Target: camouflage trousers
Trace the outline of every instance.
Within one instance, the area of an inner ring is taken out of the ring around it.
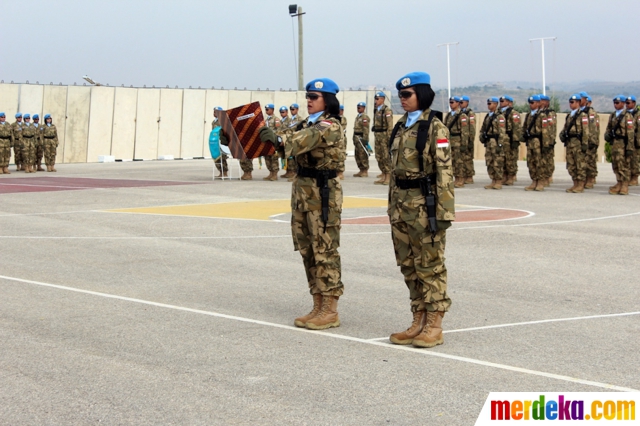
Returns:
[[[280,170],[279,163],[279,156],[276,154],[268,156],[264,156],[266,166],[269,171],[272,172],[276,172]]]
[[[42,161],[44,154],[44,142],[40,142],[36,144],[36,150],[35,161],[34,165],[39,166],[42,162]]]
[[[357,165],[360,170],[369,170],[369,154],[366,149],[366,145],[368,141],[363,140],[362,137],[354,135],[353,139],[355,150],[355,158]]]
[[[465,166],[464,177],[467,178],[473,177],[475,175],[474,160],[474,143],[470,143],[467,151],[463,153],[464,163]]]
[[[453,173],[455,177],[465,177],[465,162],[464,153],[461,149],[460,142],[459,140],[457,141],[451,141],[451,152],[453,169]]]
[[[22,159],[25,164],[32,165],[35,163],[35,159],[36,151],[35,145],[32,139],[25,139],[23,142],[22,155]]]
[[[446,292],[447,286],[447,271],[445,261],[446,230],[441,230],[436,233],[436,237],[432,241],[431,234],[428,230],[428,220],[423,208],[420,208],[418,215],[414,221],[408,222],[401,220],[392,223],[392,237],[397,264],[400,268],[409,291],[410,304],[412,312],[423,311],[447,311],[451,304]]]
[[[253,160],[251,159],[244,159],[246,160],[241,160],[239,161],[242,171],[246,173],[248,172],[252,172],[253,170]]]
[[[598,174],[597,163],[598,158],[597,147],[587,149],[585,156],[585,160],[586,178],[596,178]]]
[[[344,286],[341,280],[341,260],[338,250],[340,243],[341,209],[330,207],[327,225],[325,232],[320,210],[302,211],[298,209],[292,209],[291,225],[294,249],[301,254],[311,294],[321,294],[325,296],[339,296],[343,294]]]
[[[639,149],[636,149],[631,156],[630,161],[630,175],[632,178],[637,177],[640,173],[639,174],[640,168],[640,154],[638,150]]]
[[[6,139],[0,139],[0,168],[8,167],[11,155],[10,140]]]
[[[295,157],[290,157],[287,159],[286,166],[286,170],[290,172],[294,172],[297,173],[297,168],[298,170],[296,159],[295,161]]]
[[[22,149],[22,143],[20,142],[16,142],[13,148],[14,152],[14,164],[19,165],[23,163],[24,162],[23,158]]]
[[[389,151],[389,140],[390,136],[389,132],[375,132],[375,157],[378,163],[381,172],[387,174],[391,174],[391,161]]]
[[[503,176],[505,159],[504,146],[499,148],[498,143],[495,139],[491,139],[486,143],[485,160],[489,176],[493,180],[502,180]]]
[[[586,181],[586,168],[585,155],[582,151],[581,146],[581,141],[577,139],[573,139],[568,141],[566,149],[566,166],[569,174],[573,180],[580,181]]]
[[[221,156],[219,159],[215,160],[214,161],[215,166],[220,173],[223,169],[226,173],[228,170],[228,165],[227,161],[228,157],[226,154],[221,154]]]
[[[540,140],[535,138],[528,141],[527,146],[527,164],[529,171],[530,178],[534,181],[543,179],[542,171],[543,167],[543,163]]]
[[[58,143],[54,141],[45,141],[44,146],[44,154],[45,164],[48,166],[54,166],[56,161],[57,149]]]
[[[518,166],[517,162],[519,157],[519,145],[513,149],[511,145],[508,144],[503,146],[505,156],[504,169],[504,174],[507,176],[517,176]]]
[[[626,151],[624,141],[620,140],[615,140],[611,147],[612,168],[618,182],[628,182],[630,179],[630,174],[631,153]]]
[[[543,161],[542,159],[543,167],[543,178],[551,178],[555,170],[555,150],[553,144],[545,149],[542,153]]]

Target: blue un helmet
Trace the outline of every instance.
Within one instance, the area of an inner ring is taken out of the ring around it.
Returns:
[[[364,102],[359,102],[357,105],[357,107],[366,107],[366,103]]]
[[[502,101],[504,100],[510,102],[514,102],[514,100],[511,96],[507,95],[503,95],[500,99]]]
[[[51,116],[50,114],[46,114],[44,117],[45,121],[46,120],[48,119],[52,117]]]
[[[529,103],[534,102],[539,102],[541,99],[539,95],[531,95],[533,96],[529,96],[528,101]]]
[[[470,101],[470,97],[466,95],[462,95],[464,96],[461,96],[461,101],[464,101],[468,102]]]
[[[375,97],[380,97],[385,98],[386,96],[384,92],[380,91],[379,91],[375,93]]]
[[[23,119],[28,119],[32,118],[29,116],[31,115],[27,113],[23,115]]]
[[[624,95],[618,95],[612,99],[614,103],[619,102],[625,102],[627,97]]]
[[[290,105],[290,109],[299,109],[299,105],[296,103],[294,103]]]
[[[636,102],[636,97],[633,95],[631,95],[627,97],[626,101]]]
[[[583,98],[587,98],[590,96],[586,93],[588,92],[583,91],[579,93],[580,97]]]
[[[281,106],[279,109],[280,112],[283,112],[288,111],[288,108],[285,106]]]
[[[20,118],[22,117],[22,113],[19,112],[15,114],[15,118],[18,119],[16,118]]]
[[[224,109],[220,106],[216,106],[215,108],[214,106],[214,111],[221,111]]]
[[[344,110],[344,105],[341,104],[339,108],[340,110]]]
[[[544,94],[540,94],[540,99],[546,101],[550,101],[550,97]]]
[[[592,102],[592,98],[590,96],[586,96],[588,97],[586,98],[588,102]]]
[[[456,96],[453,96],[449,98],[449,101],[458,102],[458,103],[461,102],[462,99],[460,97]]]
[[[38,114],[34,114],[32,118],[33,118],[33,120],[39,119],[39,115]]]
[[[497,103],[499,102],[499,98],[497,97],[490,97],[487,99],[487,103]]]
[[[6,116],[4,112],[0,112],[0,117],[5,118],[6,118]]]
[[[270,104],[267,104],[265,105],[265,109],[274,109],[274,104],[268,103]]]
[[[573,101],[572,100],[580,102],[579,101],[581,100],[581,96],[578,92],[577,94],[573,94],[569,99],[569,101]]]
[[[333,80],[326,78],[316,79],[311,81],[306,85],[305,90],[308,92],[312,91],[315,92],[319,92],[330,93],[335,95],[339,92],[339,88],[337,84]]]

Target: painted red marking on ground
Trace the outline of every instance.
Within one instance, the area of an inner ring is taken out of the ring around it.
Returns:
[[[456,223],[490,221],[495,221],[520,218],[528,216],[529,212],[518,210],[494,209],[486,209],[488,210],[466,211],[461,211],[456,213]],[[388,216],[375,216],[369,217],[347,219],[342,219],[342,224],[356,224],[360,225],[364,224],[369,225],[380,225],[389,224]]]
[[[203,182],[162,181],[142,180],[112,179],[103,179],[60,177],[12,177],[10,178],[0,178],[0,194],[5,193],[37,192],[73,190],[102,188],[102,189],[164,186],[183,185],[199,184]]]

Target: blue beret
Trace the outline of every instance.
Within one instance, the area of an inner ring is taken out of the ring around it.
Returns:
[[[34,114],[32,118],[35,120],[35,119],[39,119],[39,115],[38,114]]]
[[[30,114],[27,113],[23,115],[24,120],[25,119],[30,119],[30,117],[31,119]]]
[[[464,94],[461,98],[462,102],[463,101],[469,102],[470,100],[469,96],[465,95]]]
[[[311,81],[307,84],[305,89],[308,93],[310,91],[336,94],[339,92],[339,88],[337,84],[333,80],[326,78],[316,79]]]
[[[294,104],[291,104],[290,108],[292,108],[299,109],[299,105],[296,103],[292,103]]]
[[[4,112],[0,112],[0,117],[6,117],[5,113]]]
[[[514,101],[512,97],[508,95],[503,95],[501,99],[502,100],[506,100],[510,102],[513,102]]]
[[[51,115],[50,114],[46,114],[44,117],[45,120],[51,118]]]
[[[496,103],[497,103],[499,102],[499,98],[495,97],[491,97],[487,99],[487,102]]]
[[[339,109],[342,110],[344,110],[344,105],[340,105]]]
[[[386,97],[386,94],[384,92],[380,91],[376,92],[375,96],[378,97]]]
[[[578,94],[583,98],[587,98],[590,96],[586,93],[588,92],[583,91]]]
[[[23,117],[21,116],[23,115],[19,112],[15,114],[15,118]]]
[[[461,102],[461,98],[457,96],[451,96],[453,97],[449,98],[449,101]]]
[[[528,98],[528,102],[537,102],[541,100],[540,96],[538,95],[533,95]]]
[[[552,99],[549,96],[542,94],[540,96],[541,101],[542,100],[550,101]]]
[[[223,108],[219,106],[215,106],[217,107],[214,107],[214,111],[219,110],[223,110]]]
[[[591,102],[592,100],[590,96],[586,96],[588,97],[586,98],[588,102]]]
[[[619,101],[623,102],[625,101],[627,97],[624,95],[618,95],[612,99],[614,100],[612,101]],[[26,115],[25,116],[26,118]]]
[[[286,111],[289,109],[285,106],[281,106],[279,109],[280,112],[285,111]]]
[[[424,72],[413,72],[408,74],[407,74],[399,79],[396,84],[396,88],[399,90],[417,85],[424,84],[430,84],[430,75]]]
[[[628,97],[627,96],[627,101],[631,101],[636,102],[636,97],[632,95]]]
[[[578,102],[581,98],[581,96],[578,92],[578,94],[574,94],[568,99],[571,100],[578,100]]]
[[[359,107],[366,107],[366,103],[364,102],[360,102],[356,105]]]
[[[274,104],[268,103],[270,104],[266,104],[265,107],[267,109],[274,109]]]

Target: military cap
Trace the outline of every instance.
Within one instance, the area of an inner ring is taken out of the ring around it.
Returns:
[[[583,98],[587,98],[590,96],[586,93],[588,92],[583,91],[578,94]]]
[[[339,93],[339,88],[337,84],[333,80],[326,78],[316,79],[311,81],[307,84],[305,88],[307,92],[312,91],[317,92],[321,92],[335,94]]]
[[[286,111],[289,109],[285,106],[281,106],[279,109],[280,112],[285,111]]]
[[[469,102],[470,100],[469,96],[465,95],[464,94],[461,98],[462,102],[463,101]]]
[[[579,94],[574,94],[568,99],[571,100],[575,100],[579,101],[581,99],[581,95],[578,93]]]
[[[22,117],[22,114],[19,112],[15,114],[15,118],[18,118]]]
[[[592,100],[590,96],[586,96],[588,97],[586,98],[588,102],[591,102]]]
[[[616,101],[625,102],[625,101],[627,97],[624,95],[618,95],[612,99],[615,103]],[[26,115],[25,116],[26,118]]]
[[[493,103],[497,103],[499,102],[499,98],[495,97],[491,97],[487,99],[487,102]]]
[[[296,103],[292,103],[294,104],[291,104],[290,108],[293,109],[299,109],[299,105]]]
[[[533,95],[528,97],[528,102],[537,102],[541,100],[540,96],[538,95]]]
[[[224,109],[220,106],[216,106],[215,108],[214,106],[214,111],[218,110],[222,110]]]
[[[27,113],[23,115],[24,120],[25,119],[30,119],[30,117],[31,119],[30,114]]]
[[[265,105],[265,109],[274,109],[274,104],[268,103],[270,104],[267,104]]]
[[[386,94],[384,92],[380,91],[378,91],[377,93],[376,91],[375,97],[386,97]]]
[[[399,79],[396,84],[396,88],[399,90],[417,85],[424,84],[430,84],[430,75],[424,72],[413,72],[408,74],[407,74]]]
[[[366,107],[366,103],[364,102],[360,102],[356,105],[359,107]]]
[[[340,105],[339,109],[342,110],[344,110],[344,105]]]
[[[449,98],[449,101],[461,102],[461,98],[457,96],[453,96]]]
[[[46,114],[44,117],[45,120],[51,118],[51,115],[50,114]]]
[[[625,100],[629,101],[636,102],[636,97],[632,95],[626,98],[628,99]]]
[[[540,94],[542,95],[539,95],[541,100],[543,100],[550,101],[550,97],[544,94]]]
[[[39,115],[38,114],[35,114],[31,117],[35,120],[36,119],[39,119]]]
[[[503,95],[500,100],[505,100],[511,102],[513,102],[514,101],[512,97],[508,95]]]
[[[0,117],[6,117],[5,113],[4,112],[0,112]]]

